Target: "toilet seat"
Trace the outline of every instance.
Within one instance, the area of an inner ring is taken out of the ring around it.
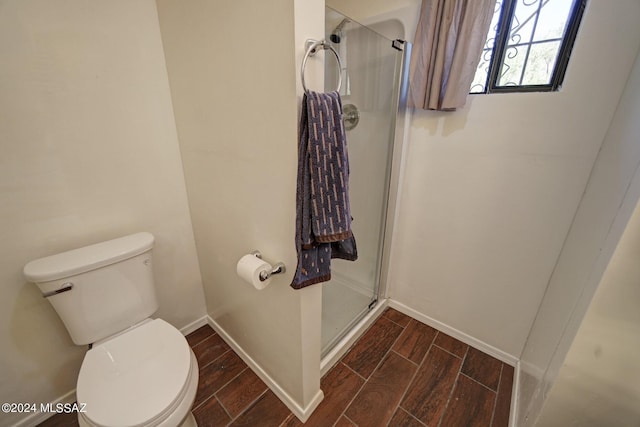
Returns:
[[[177,329],[161,319],[156,319],[144,323],[122,334],[95,345],[85,356],[78,379],[77,390],[77,402],[86,404],[86,411],[82,416],[93,425],[105,427],[116,426],[141,426],[158,425],[173,412],[185,397],[189,383],[197,372],[193,373],[192,352],[184,337]]]

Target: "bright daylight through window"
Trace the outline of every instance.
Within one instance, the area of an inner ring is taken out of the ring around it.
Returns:
[[[558,90],[562,83],[577,31],[585,8],[586,0],[497,0],[493,17],[474,80],[469,93],[515,92],[534,91],[551,91]]]

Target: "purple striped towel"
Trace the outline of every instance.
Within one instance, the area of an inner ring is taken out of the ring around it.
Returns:
[[[303,97],[299,133],[296,220],[296,246],[298,257],[297,269],[291,286],[296,289],[330,280],[331,276],[330,263],[331,258],[357,260],[357,252],[355,239],[351,230],[351,217],[348,186],[349,168],[341,100],[338,92],[324,93],[308,92]]]

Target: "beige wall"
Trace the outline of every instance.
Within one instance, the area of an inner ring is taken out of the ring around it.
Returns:
[[[407,144],[397,230],[394,239],[389,296],[398,302],[515,357],[519,357],[601,144],[640,44],[639,5],[635,0],[619,0],[614,8],[605,0],[591,0],[588,7],[561,92],[482,95],[471,96],[466,107],[455,113],[415,111]],[[368,21],[366,10],[376,15],[393,13],[388,6],[351,0],[343,6],[363,21]],[[412,3],[416,15],[420,1],[408,0],[398,5],[399,17],[405,16],[407,3]],[[411,41],[415,29],[407,22],[407,33]],[[335,1],[328,4],[341,11],[342,2]]]
[[[521,426],[530,425],[535,421],[560,369],[596,289],[640,196],[640,146],[638,142],[640,135],[640,57],[638,57],[595,163],[587,187],[564,245],[522,354],[519,396]],[[628,294],[629,300],[633,300],[632,294]]]
[[[297,107],[301,93],[298,72],[304,50],[304,39],[322,37],[324,18],[323,1],[283,0],[267,2],[229,0],[223,1],[195,0],[187,3],[176,0],[158,0],[159,15],[197,245],[209,315],[221,330],[274,381],[274,389],[283,391],[278,395],[299,414],[317,401],[319,389],[321,288],[317,285],[297,292],[289,287],[296,264],[294,239],[297,148]],[[259,292],[238,278],[235,269],[238,258],[258,248],[268,262],[284,261],[288,269],[286,274],[274,277],[269,287]],[[322,61],[312,59],[306,77],[311,87],[322,87]]]
[[[637,360],[640,349],[640,312],[637,305],[640,299],[640,210],[637,206],[610,262],[545,404],[538,426],[566,426],[575,425],[583,427],[618,426],[635,426],[640,420],[640,365]]]
[[[91,2],[77,0],[41,1],[33,0],[0,1],[0,177],[0,353],[0,402],[50,402],[73,390],[85,348],[75,347],[58,317],[33,284],[26,283],[21,273],[23,265],[31,259],[143,230],[156,235],[156,275],[160,306],[158,315],[180,328],[205,315],[205,309],[163,54],[155,5],[151,0],[124,0]],[[16,423],[22,416],[1,414],[0,426]]]

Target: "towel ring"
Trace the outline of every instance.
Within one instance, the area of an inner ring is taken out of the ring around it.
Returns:
[[[338,79],[336,91],[339,92],[341,87],[342,81],[342,65],[340,57],[338,53],[332,45],[328,44],[325,40],[315,41],[317,40],[308,39],[306,42],[307,50],[303,59],[301,67],[301,80],[304,91],[308,94],[309,92],[305,82],[305,77],[304,75],[307,61],[310,56],[314,56],[317,52],[319,47],[325,50],[330,50],[335,56],[338,68]]]

